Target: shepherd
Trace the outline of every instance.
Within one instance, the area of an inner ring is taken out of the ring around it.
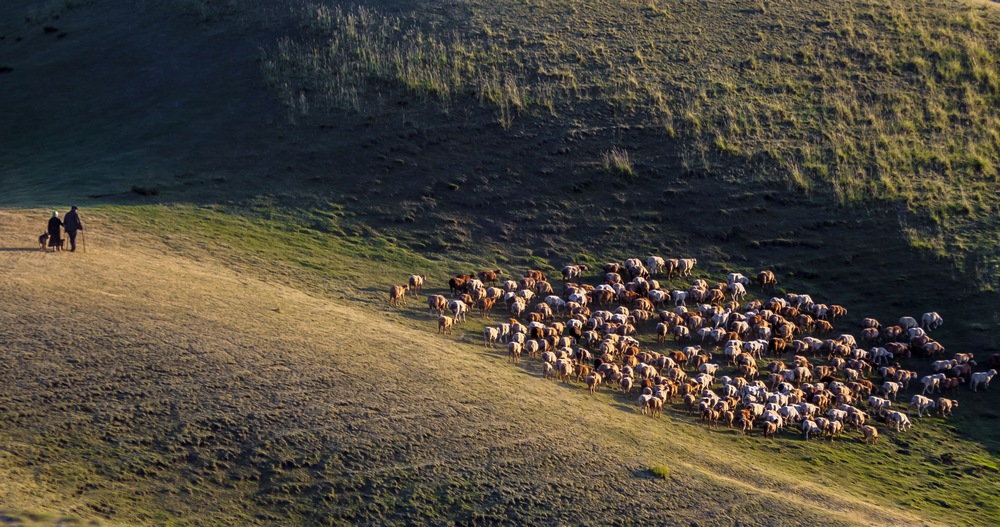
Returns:
[[[50,219],[48,223],[49,247],[52,247],[56,251],[60,250],[62,246],[61,231],[63,223],[60,219],[57,211],[53,211]]]
[[[76,248],[76,236],[78,231],[83,231],[84,227],[78,215],[78,207],[74,204],[68,213],[66,213],[63,222],[64,228],[69,238],[71,248],[71,252],[75,252]]]

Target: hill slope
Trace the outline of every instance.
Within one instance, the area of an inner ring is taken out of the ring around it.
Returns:
[[[328,110],[314,85],[296,83],[269,93],[267,65],[290,19],[261,24],[258,12],[199,10],[209,3],[62,2],[44,6],[18,0],[0,6],[0,81],[15,112],[0,132],[0,205],[31,208],[0,211],[0,323],[0,433],[3,506],[135,524],[247,524],[463,522],[799,524],[803,514],[819,524],[975,524],[996,517],[996,444],[990,395],[962,395],[964,414],[949,422],[936,418],[871,450],[852,440],[819,445],[785,437],[772,444],[703,429],[676,408],[660,421],[637,417],[632,400],[606,393],[595,397],[539,379],[535,362],[508,368],[501,353],[480,349],[476,322],[454,340],[434,337],[419,306],[400,312],[382,307],[387,285],[427,269],[438,293],[447,275],[476,266],[556,270],[570,260],[594,264],[648,253],[699,257],[699,277],[773,266],[787,291],[805,291],[852,308],[848,331],[866,314],[887,320],[936,308],[949,321],[937,336],[953,351],[997,352],[998,297],[980,293],[974,271],[911,249],[900,219],[918,221],[909,207],[862,202],[840,209],[835,194],[758,177],[756,161],[693,155],[702,152],[643,119],[619,60],[654,63],[647,50],[628,47],[635,28],[617,26],[607,10],[625,6],[682,49],[693,43],[656,28],[686,23],[655,3],[600,3],[585,26],[564,22],[579,8],[564,3],[518,4],[521,18],[555,26],[501,25],[503,3],[434,3],[412,27],[467,30],[502,44],[557,51],[535,75],[581,79],[552,117],[541,102],[518,112],[494,102],[461,92],[443,106],[425,92],[400,90],[397,79],[378,79],[359,111]],[[91,226],[88,253],[46,255],[28,250],[47,215],[34,207],[82,203]],[[602,167],[601,154],[619,144],[636,154],[632,174]],[[721,82],[691,96],[709,110],[736,93]],[[578,29],[609,32],[615,45],[577,52],[559,42],[590,43],[598,36]],[[416,8],[403,2],[378,2],[384,12],[408,14]],[[722,42],[706,25],[693,45]],[[135,207],[157,202],[211,204],[207,207]],[[795,13],[792,4],[765,3],[763,9]],[[670,467],[666,481],[651,476],[654,464]],[[577,60],[581,71],[548,67]],[[594,60],[608,67],[581,78]],[[704,45],[691,59],[712,58]],[[712,5],[681,5],[698,14]],[[973,219],[990,218],[977,204]]]
[[[796,524],[803,513],[822,524],[913,524],[917,519],[888,505],[844,493],[832,480],[793,478],[780,463],[762,467],[738,462],[743,453],[714,451],[708,431],[672,420],[640,418],[631,407],[594,400],[583,391],[540,381],[535,370],[503,366],[503,355],[414,328],[398,316],[315,297],[219,266],[208,250],[179,254],[152,239],[140,239],[99,217],[92,217],[88,253],[44,254],[29,249],[0,251],[6,272],[1,279],[0,336],[5,344],[0,386],[3,499],[5,507],[109,519],[126,524],[274,524],[343,522],[466,521],[605,523],[616,517],[625,522]],[[32,215],[10,211],[0,214],[0,247],[17,247]],[[668,481],[653,479],[647,469],[659,463],[671,467]],[[755,459],[756,439],[743,448]]]

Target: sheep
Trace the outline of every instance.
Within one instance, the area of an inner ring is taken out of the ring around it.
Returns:
[[[648,269],[651,274],[655,274],[663,270],[666,265],[666,261],[662,257],[656,256],[650,256],[647,260],[646,265]]]
[[[410,275],[408,280],[408,284],[409,290],[413,295],[419,294],[427,277],[424,275]]]
[[[840,435],[843,431],[843,423],[840,421],[832,420],[825,427],[824,431],[829,437],[832,442],[833,437]]]
[[[497,277],[503,275],[503,271],[499,269],[493,270],[483,270],[478,272],[477,275],[478,279],[483,283],[488,283],[492,284],[496,283]]]
[[[928,341],[919,348],[927,355],[932,358],[937,354],[945,352],[945,347],[939,343],[935,341]]]
[[[992,369],[987,372],[976,372],[971,374],[969,383],[972,391],[976,392],[979,385],[983,385],[984,389],[988,389],[990,380],[998,373],[995,369]]]
[[[932,363],[932,370],[936,373],[949,370],[957,364],[957,360],[951,359],[953,360],[937,360]]]
[[[887,410],[885,415],[886,423],[895,425],[898,434],[913,426],[907,415],[897,411]]]
[[[885,409],[890,409],[892,403],[889,399],[882,398],[875,396],[869,396],[867,401],[869,408],[875,411],[879,411]]]
[[[452,317],[441,315],[438,319],[438,334],[444,333],[445,334],[452,334],[454,325],[454,320]]]
[[[773,422],[769,421],[764,421],[762,428],[762,434],[765,439],[769,437],[773,439],[777,432],[777,424]],[[745,420],[743,426],[749,428],[745,423],[747,422]]]
[[[589,271],[589,266],[582,264],[576,265],[565,265],[562,270],[563,281],[565,282],[581,278],[583,272]]]
[[[542,271],[538,270],[531,269],[526,271],[523,275],[524,278],[529,279],[536,281],[548,281],[545,275]]]
[[[539,343],[546,341],[541,341],[534,339],[528,340],[523,343],[523,349],[522,351],[530,357],[535,357],[539,355],[539,351],[544,347]]]
[[[863,412],[854,408],[854,411],[849,411],[848,412],[846,423],[854,427],[855,430],[860,430],[864,426],[867,419],[867,415]],[[847,407],[851,409],[855,407]]]
[[[848,311],[845,307],[838,305],[830,305],[828,314],[831,320],[835,320],[839,318],[843,317],[847,315]]]
[[[472,277],[469,275],[459,275],[449,279],[449,287],[452,295],[457,295],[468,291],[468,282]]]
[[[763,270],[758,273],[757,277],[757,281],[761,288],[761,291],[763,291],[768,287],[772,288],[772,289],[776,286],[777,282],[775,275],[773,271],[767,270]]]
[[[801,416],[798,407],[790,405],[786,405],[778,408],[778,413],[782,418],[790,423],[793,423],[801,419]]]
[[[447,307],[448,301],[443,295],[430,295],[427,300],[428,302],[429,314],[432,315],[436,314],[439,316],[443,315],[444,311]]]
[[[739,301],[746,297],[747,292],[743,284],[739,282],[735,282],[728,285],[727,287],[732,297],[732,301]]]
[[[873,445],[877,444],[879,435],[877,430],[874,426],[868,425],[864,425],[862,429],[865,444],[869,444],[869,441]]]
[[[899,382],[886,381],[882,386],[883,393],[887,399],[891,397],[892,400],[895,401],[898,392],[902,386]]]
[[[911,329],[919,326],[915,318],[908,316],[904,316],[899,319],[898,324],[901,327],[905,330]]]
[[[511,314],[516,318],[520,318],[524,314],[527,309],[527,306],[523,299],[517,299],[510,303],[508,309]]]
[[[653,398],[651,394],[641,394],[638,399],[638,404],[641,415],[648,415],[650,408],[650,402],[652,398]]]
[[[619,383],[621,389],[624,395],[629,395],[631,391],[635,381],[631,378],[633,377],[623,376]]]
[[[389,305],[395,307],[405,306],[405,295],[410,286],[406,285],[393,285],[389,291]]]
[[[686,258],[682,259],[678,259],[678,270],[681,276],[689,276],[697,263],[697,259],[691,258]]]
[[[939,398],[936,402],[936,406],[940,412],[941,418],[952,414],[952,410],[958,407],[958,401],[956,400],[944,398]]]
[[[574,368],[572,360],[567,358],[557,360],[555,366],[556,374],[558,375],[561,381],[568,384],[572,383],[572,376]]]
[[[589,390],[592,395],[596,394],[597,389],[603,380],[603,375],[599,372],[593,372],[587,376],[586,380]]]
[[[489,349],[495,347],[496,343],[499,338],[500,334],[500,329],[493,327],[485,327],[483,330],[485,346]]]
[[[963,365],[968,364],[972,361],[974,357],[974,353],[956,353],[954,358],[956,365]]]
[[[816,436],[821,436],[823,432],[823,428],[819,426],[816,421],[812,420],[804,420],[801,425],[801,429],[803,433],[805,440],[809,439],[811,435]]]
[[[448,303],[448,309],[453,313],[455,324],[459,324],[467,320],[468,305],[460,300],[453,300]]]
[[[959,387],[964,381],[964,377],[952,377],[950,378],[946,378],[941,380],[940,385],[940,391],[943,393],[953,393],[957,392]]]
[[[876,364],[888,364],[888,362],[894,358],[894,354],[890,352],[885,348],[881,347],[874,347],[870,349],[870,354],[872,361]]]
[[[846,421],[848,415],[847,411],[836,408],[832,408],[827,411],[827,417],[832,421]]]
[[[943,324],[943,318],[936,312],[928,312],[923,314],[921,318],[921,322],[920,326],[927,330],[931,330],[936,329]]]
[[[936,408],[936,403],[932,400],[922,395],[917,394],[913,396],[909,405],[911,407],[915,407],[918,412],[918,417],[922,417],[922,412],[930,408]]]
[[[940,381],[946,377],[942,372],[937,374],[929,375],[921,378],[921,382],[924,387],[921,393],[923,394],[930,393],[934,393],[935,390],[940,392]]]
[[[509,342],[508,345],[508,361],[516,363],[520,361],[520,356],[522,352],[524,347],[521,343],[517,342]]]
[[[662,343],[665,341],[666,337],[669,332],[669,325],[662,322],[657,324],[656,328],[657,342]]]
[[[476,303],[476,307],[480,312],[481,318],[488,319],[490,318],[490,312],[495,303],[493,299],[489,298],[480,298]]]
[[[533,289],[537,295],[541,296],[544,295],[550,295],[554,293],[554,291],[550,283],[543,281],[536,281]]]

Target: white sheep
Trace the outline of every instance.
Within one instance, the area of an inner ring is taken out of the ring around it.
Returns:
[[[932,400],[922,395],[917,394],[913,396],[909,405],[911,407],[915,407],[918,412],[918,417],[922,417],[922,412],[931,408],[936,408],[936,403]]]
[[[995,369],[992,369],[987,372],[974,372],[970,377],[969,383],[972,391],[976,392],[979,385],[983,385],[984,389],[988,389],[990,381],[997,373]]]
[[[727,288],[730,293],[732,297],[732,300],[738,302],[745,298],[747,294],[745,287],[742,283],[738,282],[728,284]]]
[[[483,331],[484,337],[485,346],[488,348],[493,348],[499,338],[500,334],[500,330],[495,327],[484,327]]]
[[[886,423],[895,425],[897,432],[901,432],[913,426],[907,415],[897,411],[890,410],[885,413]]]
[[[883,393],[887,399],[895,400],[898,393],[903,386],[899,382],[888,381],[882,384],[882,389]]]
[[[650,273],[655,274],[661,271],[665,266],[666,262],[662,257],[656,256],[650,256],[647,260],[646,265]]]
[[[697,259],[691,258],[687,258],[683,259],[678,259],[678,269],[681,276],[686,276],[690,275],[693,269],[697,263]]]
[[[936,329],[943,324],[943,318],[936,312],[927,312],[922,315],[921,320],[921,327],[927,330],[931,330]]]
[[[926,377],[921,378],[921,382],[924,387],[921,393],[923,394],[930,393],[934,393],[934,391],[940,392],[940,381],[946,377],[943,373],[939,373],[925,376]]]

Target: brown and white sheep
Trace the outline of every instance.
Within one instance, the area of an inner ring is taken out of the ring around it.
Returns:
[[[408,280],[408,284],[410,293],[415,295],[419,294],[426,280],[426,275],[410,275]]]

